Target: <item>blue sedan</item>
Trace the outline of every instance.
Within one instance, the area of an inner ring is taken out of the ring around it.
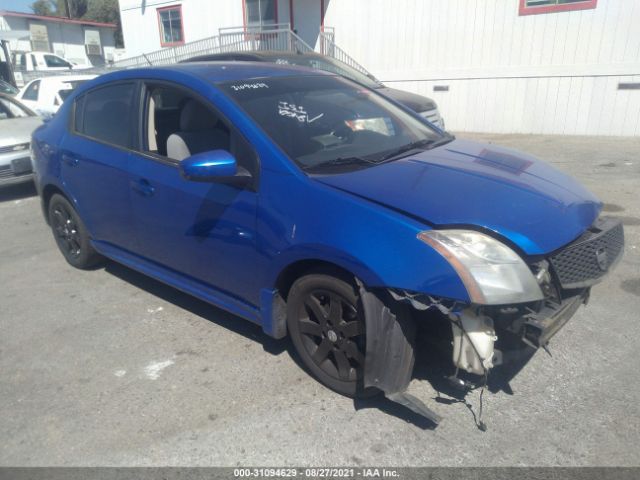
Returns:
[[[538,348],[543,347],[589,297],[590,290],[621,258],[624,239],[620,222],[599,215],[602,203],[576,181],[532,156],[505,148],[455,139],[405,107],[369,89],[338,76],[304,68],[249,62],[245,63],[198,63],[121,71],[98,77],[74,91],[53,119],[33,133],[33,162],[44,213],[64,258],[76,268],[88,268],[108,257],[259,325],[267,334],[279,339],[289,335],[303,363],[314,376],[339,393],[352,396],[380,393],[437,422],[440,418],[422,402],[406,393],[414,365],[417,327],[425,327],[441,342],[451,360],[450,382],[464,390],[484,386],[492,369],[504,369],[504,379],[515,373]]]

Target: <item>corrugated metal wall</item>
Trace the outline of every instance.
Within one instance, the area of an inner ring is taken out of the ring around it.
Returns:
[[[523,16],[518,15],[519,0],[329,0],[324,24],[335,27],[337,43],[388,85],[420,93],[433,98],[438,102],[450,130],[462,131],[616,135],[640,135],[640,90],[619,90],[618,83],[640,82],[640,0],[599,0],[596,9]],[[448,91],[434,91],[435,86],[448,87]]]

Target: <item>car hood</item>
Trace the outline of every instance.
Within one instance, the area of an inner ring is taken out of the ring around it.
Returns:
[[[376,89],[376,90],[386,96],[391,98],[413,110],[419,113],[436,109],[437,107],[436,103],[432,99],[413,93],[384,86]]]
[[[24,117],[22,118],[17,118],[0,120],[0,147],[4,147],[24,143],[30,142],[31,135],[34,129],[38,127],[43,121],[37,117]]]
[[[537,255],[549,253],[574,240],[594,222],[601,208],[600,201],[573,179],[533,156],[505,148],[468,141],[454,140],[448,144],[401,159],[361,170],[332,175],[314,176],[318,181],[402,212],[436,227],[449,226],[487,229],[507,239],[529,255]]]

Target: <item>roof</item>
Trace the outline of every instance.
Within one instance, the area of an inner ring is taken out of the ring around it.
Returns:
[[[64,23],[84,25],[107,28],[118,28],[114,23],[107,23],[77,19],[72,19],[64,17],[54,16],[46,16],[28,13],[3,10],[0,10],[0,17],[17,17],[43,21]]]
[[[293,76],[336,76],[328,72],[301,67],[263,62],[239,62],[228,61],[224,62],[199,62],[116,70],[100,75],[96,78],[83,84],[75,89],[74,93],[80,95],[86,90],[114,81],[129,79],[141,79],[185,82],[189,84],[189,79],[212,84],[236,81],[246,81],[260,79]]]
[[[136,68],[138,69],[129,69],[112,74],[124,77],[135,77],[151,72],[165,73],[170,72],[181,72],[193,75],[212,83],[273,77],[296,76],[304,75],[309,76],[332,75],[328,72],[290,65],[285,65],[263,62],[241,62],[225,61],[221,62],[203,62],[185,63],[166,66]]]
[[[278,58],[314,57],[327,58],[323,55],[313,52],[302,52],[263,50],[253,50],[249,51],[241,51],[199,55],[182,62],[188,62],[192,60],[197,61],[207,61],[209,58],[211,62],[221,58],[223,59],[231,57],[240,58],[251,58],[263,61],[271,61]]]
[[[33,80],[40,80],[43,82],[41,83],[60,84],[81,81],[85,81],[90,80],[98,76],[94,74],[84,74],[82,75],[64,75],[50,76],[38,78]]]

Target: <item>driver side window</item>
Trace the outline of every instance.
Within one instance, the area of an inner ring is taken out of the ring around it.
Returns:
[[[227,150],[234,156],[239,166],[243,167],[255,176],[257,167],[256,154],[246,140],[224,119],[209,106],[201,100],[180,89],[164,85],[147,85],[144,149],[145,153],[160,156],[177,162],[196,154],[214,150]]]
[[[72,66],[67,62],[61,58],[53,55],[44,55],[44,59],[47,66],[47,67],[52,68],[56,68],[61,67],[68,68]]]

